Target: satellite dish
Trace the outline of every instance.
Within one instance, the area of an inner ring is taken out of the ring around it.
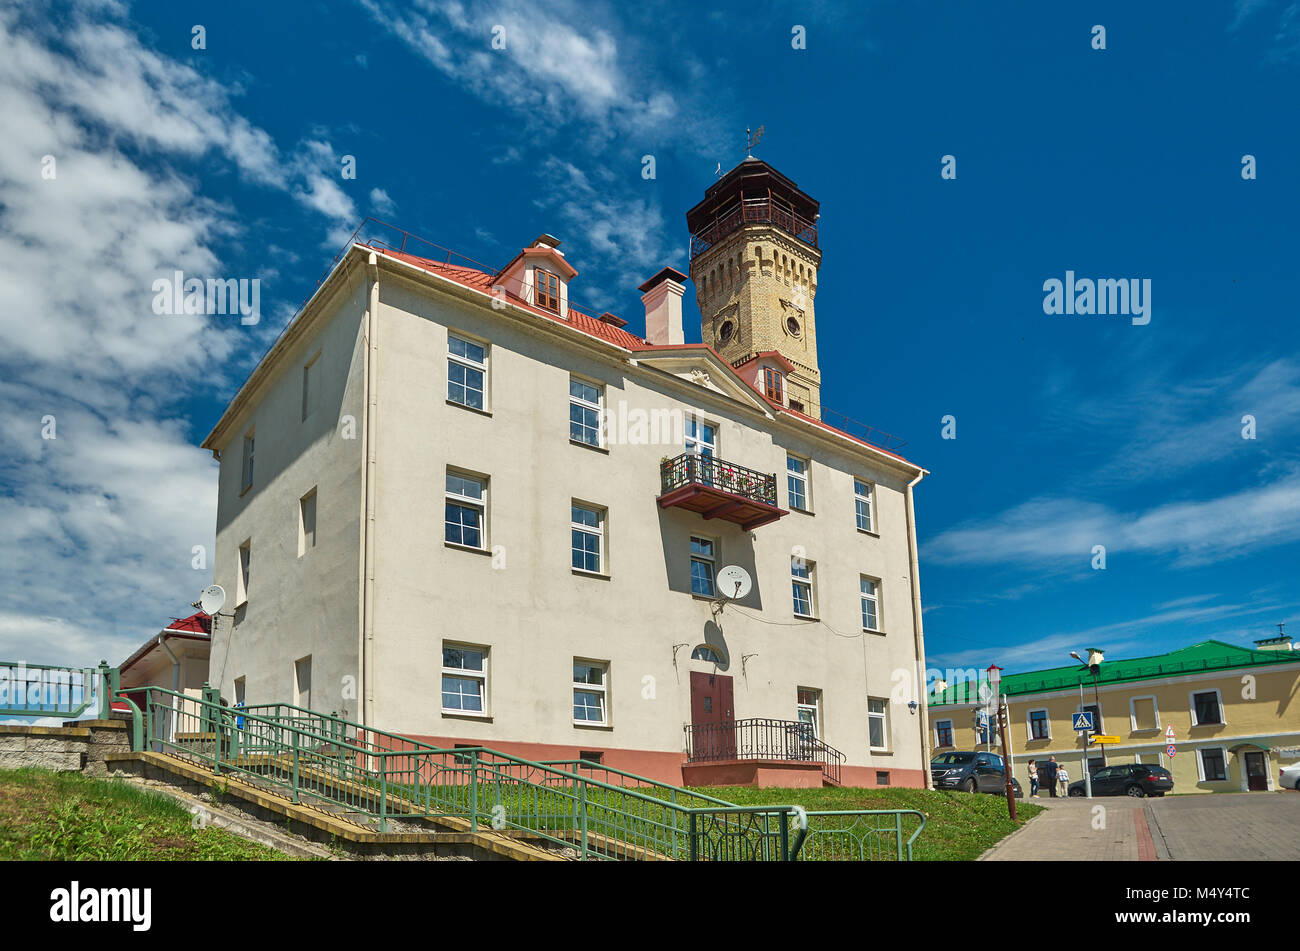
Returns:
[[[749,574],[744,568],[734,565],[724,566],[718,573],[717,578],[718,588],[723,597],[733,600],[740,600],[748,595],[752,587],[752,580]]]
[[[211,616],[216,616],[225,604],[226,594],[221,586],[214,584],[204,589],[201,594],[199,604],[201,610]]]

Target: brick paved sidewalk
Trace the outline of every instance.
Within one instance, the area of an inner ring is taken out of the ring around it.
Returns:
[[[1077,861],[1147,861],[1169,858],[1162,840],[1153,836],[1147,813],[1147,801],[1125,797],[1107,797],[1091,800],[1080,798],[1037,799],[1033,801],[1045,807],[1045,811],[981,856],[979,860],[1036,861],[1066,860]]]

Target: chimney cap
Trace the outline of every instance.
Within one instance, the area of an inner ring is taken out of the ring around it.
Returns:
[[[563,242],[554,236],[547,233],[543,233],[533,240],[529,247],[547,247],[555,249]]]
[[[598,319],[602,322],[609,324],[617,328],[621,328],[627,325],[627,321],[618,317],[611,312],[604,312]]]
[[[648,280],[639,286],[638,290],[642,292],[647,292],[664,281],[667,280],[673,280],[680,284],[684,284],[688,280],[687,275],[670,266],[666,266]]]

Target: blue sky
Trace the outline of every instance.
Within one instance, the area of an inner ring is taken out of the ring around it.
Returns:
[[[216,465],[197,447],[234,391],[367,214],[494,266],[542,231],[557,235],[579,272],[571,297],[641,324],[638,284],[666,263],[686,269],[685,213],[721,168],[743,159],[745,127],[766,127],[757,152],[822,202],[818,330],[825,405],[909,440],[903,453],[931,471],[917,495],[928,655],[932,666],[1055,667],[1086,646],[1135,657],[1213,637],[1242,645],[1271,633],[1300,606],[1300,335],[1295,318],[1300,167],[1294,107],[1300,61],[1300,4],[1285,0],[1208,4],[996,5],[892,3],[688,6],[546,2],[79,3],[0,9],[0,513],[3,518],[0,656],[31,661],[120,659],[195,596],[212,571],[195,565],[194,545],[212,549]],[[152,279],[173,271],[262,280],[262,321],[153,315]],[[1044,280],[1077,276],[1151,280],[1151,320],[1043,314]],[[1258,179],[1242,180],[1242,155],[1256,158]],[[941,179],[941,156],[955,156],[957,178]],[[956,417],[956,439],[940,438],[943,416]],[[1106,570],[1093,570],[1093,545],[1106,546]],[[688,303],[688,339],[699,339],[698,315]],[[1257,439],[1241,438],[1245,414],[1255,417]],[[345,155],[356,158],[356,179],[340,176]],[[1106,49],[1092,48],[1095,24],[1106,27]],[[655,179],[642,178],[643,155],[655,156]],[[793,27],[805,27],[806,49],[792,48]],[[58,435],[40,438],[48,415]]]

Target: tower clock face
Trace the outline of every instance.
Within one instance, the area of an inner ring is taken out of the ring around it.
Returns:
[[[720,342],[725,343],[730,341],[735,331],[735,326],[732,320],[726,320],[721,325],[718,336]]]
[[[800,333],[800,325],[797,319],[793,317],[789,317],[786,322],[786,326],[789,333],[793,336],[798,337]]]

